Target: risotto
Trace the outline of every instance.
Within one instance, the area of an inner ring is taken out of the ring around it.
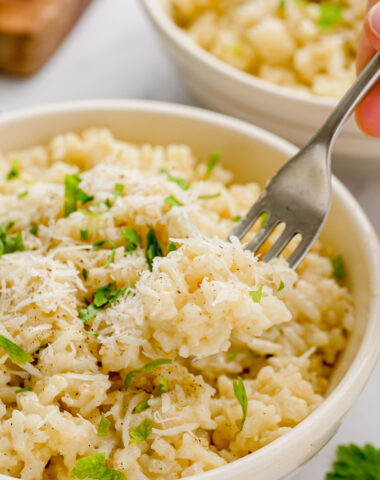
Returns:
[[[308,0],[170,0],[173,17],[179,26],[185,29],[192,39],[205,49],[223,61],[239,69],[276,84],[310,92],[318,95],[332,97],[341,97],[355,79],[355,58],[367,2],[363,0],[332,0],[328,1]]]
[[[283,258],[263,264],[235,238],[229,244],[224,238],[259,195],[260,190],[257,184],[233,185],[231,173],[222,168],[223,153],[211,151],[207,162],[197,162],[188,146],[138,146],[116,140],[107,130],[89,129],[81,135],[70,133],[55,137],[48,145],[3,155],[0,164],[0,288],[0,473],[27,480],[83,478],[140,480],[144,479],[171,480],[205,472],[253,452],[291,430],[322,403],[332,370],[355,321],[351,295],[343,284],[345,273],[341,257],[332,260],[318,244],[294,273]]]

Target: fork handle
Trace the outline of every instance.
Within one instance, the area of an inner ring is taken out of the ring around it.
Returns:
[[[345,122],[361,101],[380,78],[380,53],[376,53],[338,104],[330,116],[313,138],[310,143],[320,142],[328,145],[330,151],[335,141]]]

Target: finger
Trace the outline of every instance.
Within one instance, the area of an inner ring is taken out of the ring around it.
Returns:
[[[375,50],[380,51],[380,2],[377,2],[368,12],[365,20],[365,24],[364,28],[367,39],[372,46]]]

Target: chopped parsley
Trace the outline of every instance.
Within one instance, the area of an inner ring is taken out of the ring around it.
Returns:
[[[101,418],[98,429],[97,434],[98,437],[102,437],[107,435],[109,428],[111,422],[105,417],[103,413],[102,412]]]
[[[65,183],[64,206],[64,216],[66,217],[77,210],[77,202],[79,201],[84,204],[91,201],[95,198],[89,195],[84,191],[78,187],[81,181],[80,175],[76,174],[71,175],[67,174],[65,178]]]
[[[133,445],[137,445],[147,438],[151,434],[153,426],[153,422],[149,419],[147,418],[143,420],[143,421],[139,426],[134,429],[130,431],[130,444]]]
[[[82,275],[85,281],[86,279],[87,281],[88,275],[88,270],[85,268],[83,268],[82,271]]]
[[[177,250],[177,247],[175,243],[171,242],[169,243],[168,252],[166,253],[169,253],[173,251]]]
[[[113,205],[110,199],[108,197],[104,202],[104,203],[107,208],[107,209],[111,209]]]
[[[154,371],[157,367],[165,364],[169,364],[173,361],[169,359],[161,358],[163,359],[157,359],[151,362],[150,362],[141,368],[139,369],[134,370],[128,373],[125,379],[124,384],[126,390],[128,389],[132,380],[135,376],[140,374]]]
[[[155,393],[155,396],[160,396],[168,391],[168,380],[166,377],[162,377]]]
[[[205,178],[209,178],[212,172],[219,161],[221,157],[222,154],[221,151],[217,150],[218,151],[213,152],[208,159],[207,164],[206,172],[205,174]]]
[[[249,291],[249,293],[251,297],[255,303],[260,303],[262,295],[262,292],[263,286],[261,286],[257,289],[259,290],[255,290]]]
[[[278,288],[278,291],[282,291],[280,290],[284,289],[285,285],[283,281],[281,279],[280,284]]]
[[[221,194],[220,192],[218,193],[207,195],[199,195],[198,198],[200,200],[205,200],[217,198],[221,196]]]
[[[163,253],[156,236],[156,234],[153,228],[151,228],[148,233],[146,237],[146,253],[145,251],[146,258],[149,268],[150,271],[152,271],[153,265],[153,259],[158,256],[162,257]]]
[[[11,168],[7,175],[7,180],[10,181],[14,179],[19,177],[19,171],[18,162],[17,160],[13,160],[12,163]]]
[[[260,220],[261,218],[260,224],[260,228],[262,228],[265,224],[267,220],[268,214],[269,213],[265,212],[261,215]]]
[[[33,223],[29,230],[30,233],[34,235],[37,235],[38,231],[38,227],[39,228],[37,224],[35,223]]]
[[[230,361],[234,360],[238,353],[238,350],[233,350],[229,352],[228,352],[227,356],[227,360]]]
[[[239,215],[238,215],[232,218],[233,223],[234,222],[238,222],[243,218]]]
[[[80,232],[81,239],[84,241],[88,241],[89,238],[89,234],[88,229],[81,229]]]
[[[243,415],[238,433],[241,432],[244,426],[246,419],[247,415],[248,401],[247,395],[243,381],[241,377],[240,376],[236,379],[238,380],[233,380],[233,387],[235,396],[237,399],[242,408]]]
[[[148,401],[144,401],[137,405],[133,412],[133,414],[137,414],[149,408],[149,406]]]
[[[341,445],[337,449],[337,460],[333,464],[333,471],[332,471],[326,475],[325,480],[378,480],[380,477],[380,449],[375,448],[372,444],[367,444],[361,448],[353,444],[346,446]]]
[[[85,323],[92,319],[101,308],[106,306],[109,303],[114,303],[119,297],[125,293],[126,289],[127,288],[117,289],[115,283],[111,283],[99,288],[100,289],[96,290],[93,296],[93,302],[89,304],[86,308],[84,308],[79,311],[79,316],[81,320]]]
[[[90,331],[83,330],[83,333],[89,336],[93,336],[98,337],[99,335],[98,333]]]
[[[92,245],[92,249],[95,251],[98,251],[103,245],[107,243],[107,240],[102,240],[98,242],[97,242]]]
[[[172,195],[171,195],[167,197],[166,197],[164,201],[166,203],[172,206],[183,206],[183,204],[179,201]]]
[[[279,9],[277,10],[283,11],[286,7],[286,1],[284,0],[280,0],[277,8]]]
[[[166,169],[162,169],[161,168],[160,173],[166,174],[169,181],[172,182],[176,183],[178,186],[184,190],[188,190],[190,187],[188,183],[184,180],[178,177],[172,176]]]
[[[0,334],[0,345],[14,363],[21,365],[24,365],[29,362],[33,362],[33,357],[27,353],[18,346],[13,342]]]
[[[124,185],[122,184],[117,183],[114,188],[114,198],[116,199],[118,197],[123,195],[124,189]]]
[[[343,9],[341,5],[339,5],[332,3],[320,3],[320,17],[318,23],[318,27],[322,30],[328,30],[338,23],[342,16]]]
[[[331,261],[333,268],[333,275],[339,285],[344,285],[346,276],[346,269],[344,261],[341,255],[338,256],[333,258],[332,257]]]
[[[4,254],[13,253],[17,251],[24,251],[24,246],[22,236],[19,234],[13,234],[11,235],[7,232],[14,226],[15,222],[10,220],[8,223],[4,223],[0,224],[0,258]]]
[[[28,195],[29,192],[28,191],[24,191],[19,194],[17,196],[18,199],[21,199]]]
[[[79,479],[81,480],[89,478],[95,480],[125,480],[125,475],[120,471],[109,468],[107,468],[105,463],[106,455],[103,451],[102,453],[96,453],[96,454],[81,458],[76,461],[73,469],[71,472],[71,477],[75,479]]]
[[[120,233],[125,240],[126,240],[125,255],[126,255],[135,251],[138,249],[138,246],[141,242],[141,238],[137,232],[132,228],[127,227],[126,229],[121,231]]]
[[[106,263],[104,268],[109,268],[109,267],[114,260],[115,255],[116,251],[116,247],[113,246],[112,249],[111,253]]]
[[[32,390],[32,387],[28,386],[26,387],[20,388],[15,391],[15,395],[16,394]]]

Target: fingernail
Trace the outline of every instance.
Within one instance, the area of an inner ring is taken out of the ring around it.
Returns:
[[[380,38],[380,3],[378,3],[370,10],[368,20],[369,18],[369,26],[373,34],[378,38]]]

